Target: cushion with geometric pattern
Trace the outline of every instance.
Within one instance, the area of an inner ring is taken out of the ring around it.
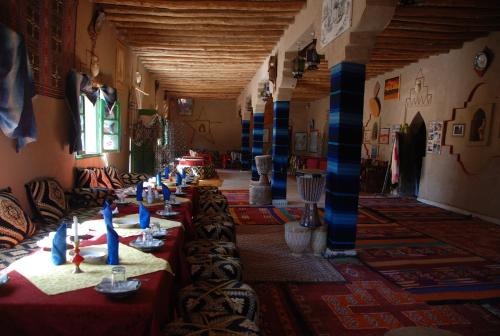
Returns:
[[[107,166],[109,167],[105,167],[105,171],[110,180],[113,187],[113,189],[119,189],[124,188],[124,184],[120,177],[120,175],[118,171],[115,167],[111,166]]]
[[[45,223],[51,223],[58,222],[65,214],[67,209],[66,206],[66,200],[64,192],[61,186],[55,179],[49,178],[34,180],[25,185],[30,203],[36,216]]]
[[[170,336],[185,336],[189,335],[204,336],[257,336],[261,335],[259,328],[254,322],[241,316],[230,316],[218,313],[207,313],[203,314],[195,314],[190,317],[191,322],[186,322],[181,319],[168,324],[165,330],[165,335]]]
[[[198,186],[197,188],[200,195],[212,193],[216,194],[220,194],[218,187],[212,186]]]
[[[186,255],[190,256],[198,254],[214,254],[232,256],[238,257],[239,255],[236,245],[232,242],[225,242],[213,240],[195,240],[186,244]]]
[[[137,185],[138,182],[148,180],[149,176],[145,174],[137,173],[127,173],[125,172],[120,174],[120,177],[125,186],[133,186]]]
[[[196,227],[196,238],[201,239],[215,240],[229,242],[235,242],[236,238],[234,226],[234,222],[225,221],[221,222],[215,222],[203,224],[198,224]]]
[[[193,222],[195,225],[211,223],[218,222],[222,222],[226,221],[235,223],[232,217],[229,213],[223,213],[221,214],[213,215],[199,214],[194,216],[193,218]]]
[[[11,192],[10,188],[0,190],[0,248],[9,248],[32,236],[36,230],[36,225],[31,220],[23,211],[17,199]]]
[[[186,258],[189,265],[191,279],[195,282],[201,280],[210,280],[214,279],[227,280],[236,280],[241,281],[242,275],[242,266],[239,258],[217,255],[194,255]]]
[[[97,186],[98,188],[102,188],[113,189],[113,186],[111,181],[107,175],[104,168],[92,168],[96,175],[97,181]]]
[[[198,211],[200,214],[211,215],[217,215],[219,214],[228,213],[228,202],[226,197],[222,195],[214,195],[208,198],[200,197],[199,203],[199,207]]]
[[[74,188],[70,196],[69,203],[72,209],[81,208],[94,207],[103,206],[106,200],[111,203],[115,198],[113,192],[113,190],[105,188]]]
[[[207,312],[220,312],[229,315],[236,315],[243,316],[255,322],[258,318],[258,298],[256,292],[248,285],[238,281],[232,280],[226,281],[222,279],[217,281],[199,281],[192,285],[182,288],[179,294],[178,305],[178,311],[183,318],[188,317],[194,313]]]
[[[76,178],[75,187],[80,188],[95,188],[98,186],[97,177],[95,171],[91,168],[76,168]]]

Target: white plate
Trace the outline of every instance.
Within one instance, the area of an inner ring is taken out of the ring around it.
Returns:
[[[0,287],[6,284],[9,280],[9,276],[6,274],[0,274]]]
[[[163,210],[159,210],[155,213],[161,216],[167,217],[179,215],[181,213],[176,211],[167,212]]]
[[[113,220],[113,224],[121,228],[133,228],[139,225],[139,223],[138,219],[128,218],[118,218]]]
[[[130,246],[138,249],[144,252],[150,252],[162,249],[165,243],[162,240],[154,239],[148,244],[144,244],[144,243],[141,238],[140,240],[136,239],[138,240],[134,240],[129,243]]]
[[[80,248],[80,254],[84,259],[84,263],[99,264],[104,264],[106,260],[107,254],[107,249],[100,247],[96,247],[90,246],[88,247],[84,247]],[[73,256],[74,255],[74,251],[70,250],[68,255]]]
[[[122,200],[118,199],[114,201],[115,204],[120,205],[126,205],[132,203],[128,200],[124,199]]]
[[[141,284],[140,280],[136,279],[130,279],[126,281],[123,285],[118,288],[112,286],[112,281],[108,278],[104,278],[96,287],[95,285],[95,290],[100,293],[104,294],[110,297],[110,298],[114,298],[118,299],[127,297],[137,292],[140,288]]]

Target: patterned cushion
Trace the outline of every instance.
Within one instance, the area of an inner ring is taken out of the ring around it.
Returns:
[[[233,219],[229,213],[224,213],[220,214],[214,215],[199,214],[193,217],[193,223],[196,225],[211,223],[228,221],[229,222],[234,222]]]
[[[221,280],[217,281],[200,281],[193,285],[184,288],[179,292],[178,309],[181,317],[188,318],[195,313],[206,312],[219,312],[228,315],[237,315],[245,317],[250,320],[255,321],[258,319],[258,300],[256,292],[248,285],[234,280],[226,281]]]
[[[66,201],[64,191],[58,182],[51,178],[41,180],[37,180],[27,183],[25,187],[27,191],[28,197],[35,213],[44,223],[58,222],[63,217],[66,212]]]
[[[91,168],[76,168],[76,180],[75,187],[80,188],[95,188],[98,186],[97,177],[95,171]]]
[[[240,259],[232,257],[216,255],[197,255],[193,256],[187,257],[187,261],[189,264],[192,281],[219,279],[222,280],[236,280],[241,281],[242,273],[242,269]]]
[[[228,242],[235,242],[236,240],[235,232],[234,227],[234,223],[226,221],[222,222],[217,222],[204,224],[200,224],[196,226],[196,235],[198,239],[218,240]]]
[[[102,188],[113,189],[113,186],[111,181],[107,175],[104,168],[92,168],[96,175],[97,181],[97,186],[98,188]]]
[[[222,195],[214,195],[213,197],[200,199],[199,204],[199,210],[198,208],[199,213],[209,215],[216,215],[226,213],[228,213],[228,203],[226,197]]]
[[[191,322],[185,322],[181,320],[178,320],[167,325],[165,332],[165,335],[172,336],[185,336],[189,335],[204,336],[257,336],[261,335],[258,326],[252,321],[240,316],[228,316],[224,314],[216,313],[207,313],[203,314],[196,314],[190,317]]]
[[[190,242],[186,244],[186,255],[189,256],[200,254],[204,255],[209,254],[232,256],[238,257],[239,256],[236,245],[231,242],[224,242],[213,240],[196,240]]]
[[[122,173],[121,172],[120,177],[125,186],[134,186],[139,182],[148,180],[149,177],[145,174],[135,173]]]
[[[112,190],[105,188],[76,188],[72,190],[69,204],[71,205],[71,208],[77,208],[94,207],[103,206],[106,200],[111,201],[115,198]]]
[[[200,179],[207,179],[216,177],[216,173],[215,169],[213,165],[209,165],[205,166],[191,166],[182,168],[187,175],[193,175],[199,178]]]
[[[119,189],[124,188],[124,184],[120,177],[120,175],[118,171],[115,167],[109,166],[105,168],[105,172],[109,178],[113,187],[113,189]]]
[[[197,187],[197,188],[200,195],[201,196],[205,194],[213,193],[218,194],[220,194],[218,187],[212,186],[201,186]]]
[[[0,191],[0,248],[9,248],[17,244],[27,238],[33,235],[36,230],[36,226],[23,211],[18,201],[10,191],[10,188]]]

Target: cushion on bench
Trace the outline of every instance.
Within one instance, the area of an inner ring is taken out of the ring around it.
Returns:
[[[10,188],[0,190],[0,248],[9,248],[16,245],[25,239],[33,235],[36,229],[36,225],[30,219],[23,211],[18,201],[11,192]]]

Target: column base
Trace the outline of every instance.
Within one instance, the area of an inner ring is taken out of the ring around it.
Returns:
[[[357,254],[356,250],[353,249],[349,250],[331,250],[328,247],[324,253],[324,257],[326,258],[345,257],[353,257],[357,256]]]
[[[289,204],[288,203],[286,199],[273,199],[272,201],[272,205],[275,207],[285,207]]]

